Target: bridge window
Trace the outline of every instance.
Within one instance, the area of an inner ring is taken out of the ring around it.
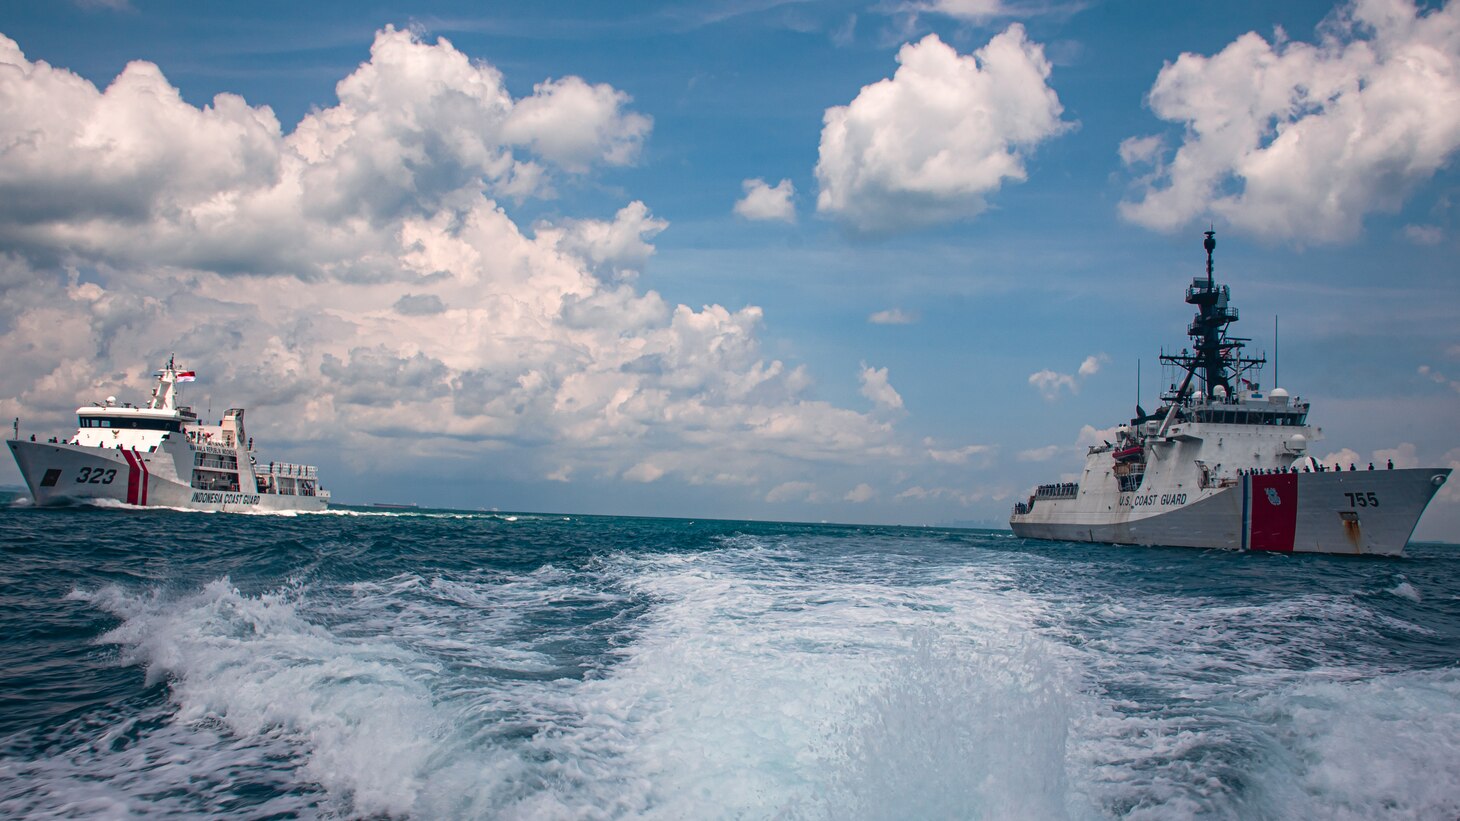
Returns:
[[[181,430],[180,420],[130,417],[105,417],[83,416],[79,417],[78,426],[82,428],[104,428],[150,430],[158,430],[176,432]]]

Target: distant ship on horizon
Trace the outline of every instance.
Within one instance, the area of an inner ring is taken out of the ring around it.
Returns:
[[[229,408],[216,426],[201,422],[192,408],[179,404],[178,384],[195,380],[193,371],[179,370],[172,359],[155,375],[158,381],[146,406],[118,402],[114,397],[77,409],[78,429],[68,440],[22,441],[17,434],[7,442],[34,501],[39,506],[108,502],[137,506],[232,512],[253,511],[318,511],[326,509],[330,494],[321,487],[315,466],[275,462],[259,463],[244,424],[244,408]]]
[[[1214,231],[1205,232],[1206,275],[1194,277],[1184,300],[1199,310],[1188,329],[1193,349],[1159,357],[1185,375],[1179,384],[1161,396],[1162,404],[1151,414],[1137,406],[1137,416],[1115,430],[1115,440],[1090,448],[1079,481],[1040,485],[1027,500],[1016,504],[1008,524],[1019,537],[1082,542],[1394,556],[1401,555],[1424,509],[1452,472],[1449,468],[1395,468],[1391,465],[1324,465],[1308,454],[1311,443],[1322,438],[1322,430],[1308,424],[1309,405],[1277,386],[1264,393],[1256,377],[1267,360],[1242,355],[1246,340],[1228,334],[1239,313],[1230,303],[1230,288],[1214,280]]]

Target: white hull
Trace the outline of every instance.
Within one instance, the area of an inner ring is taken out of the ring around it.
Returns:
[[[1403,469],[1393,470],[1285,474],[1244,476],[1241,482],[1162,509],[1159,498],[1149,513],[1115,497],[1102,514],[1076,499],[1038,499],[1028,514],[1016,514],[1010,521],[1016,536],[1067,541],[1294,552],[1400,556],[1425,508],[1450,473],[1449,469]],[[1272,487],[1277,505],[1266,491]],[[1124,494],[1128,499],[1142,494]]]
[[[1267,361],[1242,354],[1247,339],[1228,333],[1238,316],[1227,287],[1214,281],[1214,231],[1208,231],[1203,245],[1207,253],[1206,277],[1194,277],[1184,299],[1198,310],[1187,330],[1192,346],[1159,358],[1176,375],[1155,413],[1147,413],[1138,405],[1129,425],[1117,426],[1103,444],[1089,448],[1079,480],[1039,486],[1027,501],[1016,504],[1009,523],[1017,536],[1056,540],[1289,552],[1308,552],[1400,556],[1426,507],[1451,473],[1449,468],[1394,469],[1394,465],[1323,465],[1308,454],[1311,443],[1322,439],[1322,430],[1308,423],[1310,405],[1277,386],[1264,395],[1254,377]]]
[[[251,474],[235,489],[193,487],[193,451],[183,442],[172,442],[154,451],[129,450],[9,439],[8,443],[36,505],[46,506],[91,503],[102,500],[143,507],[160,507],[222,512],[320,511],[327,508],[327,497],[259,492]]]
[[[77,409],[78,427],[71,439],[43,441],[12,439],[7,442],[37,506],[111,502],[140,507],[161,507],[224,512],[269,511],[317,511],[326,509],[329,493],[320,487],[315,467],[271,462],[260,464],[244,425],[244,408],[230,408],[218,424],[201,423],[192,408],[179,404],[178,385],[195,380],[193,371],[179,370],[169,358],[146,405],[119,404],[114,397]]]

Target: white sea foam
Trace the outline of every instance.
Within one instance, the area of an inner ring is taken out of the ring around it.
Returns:
[[[320,784],[342,811],[436,817],[569,818],[799,817],[829,818],[951,813],[1056,818],[1066,810],[1065,743],[1079,698],[1062,649],[1030,630],[1041,606],[1013,590],[1000,572],[961,569],[891,586],[867,582],[853,566],[811,573],[794,549],[766,548],[749,539],[721,552],[612,558],[591,579],[546,566],[522,575],[449,580],[408,575],[350,586],[330,595],[307,589],[247,597],[222,580],[181,599],[130,596],[109,588],[88,597],[125,621],[106,638],[155,678],[168,679],[176,729],[216,723],[234,737],[287,743],[303,779]],[[636,623],[609,625],[624,637],[615,663],[587,671],[566,669],[561,647],[582,625],[546,630],[537,614],[557,608],[632,604],[646,606]]]
[[[447,730],[426,689],[414,675],[425,662],[384,639],[344,640],[302,618],[289,594],[244,596],[224,579],[180,600],[133,596],[110,587],[91,596],[96,604],[125,620],[103,640],[122,646],[124,660],[144,666],[151,681],[167,679],[176,709],[175,724],[188,725],[217,721],[237,738],[255,739],[280,737],[307,750],[302,765],[307,776],[356,812],[398,814],[410,811],[434,746]]]
[[[1259,698],[1254,715],[1273,726],[1275,736],[1284,754],[1281,767],[1260,773],[1277,817],[1320,817],[1340,821],[1378,818],[1449,819],[1460,817],[1460,793],[1453,775],[1460,771],[1460,671],[1453,669],[1383,675],[1361,681],[1311,683]]]
[[[1452,721],[1429,722],[1429,709],[1460,716],[1460,692],[1451,676],[1435,686],[1418,687],[1424,696],[1385,708],[1394,693],[1415,686],[1351,655],[1353,642],[1399,631],[1425,636],[1429,631],[1367,609],[1348,596],[1314,594],[1238,606],[1197,598],[1112,599],[1081,611],[1097,623],[1081,625],[1086,660],[1105,703],[1081,728],[1071,751],[1079,789],[1106,812],[1132,819],[1189,819],[1213,817],[1449,818],[1460,791],[1450,782],[1435,785],[1420,765],[1438,755],[1442,765],[1455,763]],[[1371,741],[1399,737],[1409,753],[1383,761],[1361,752],[1363,744],[1338,725],[1360,725],[1351,731]],[[1083,591],[1070,602],[1079,605],[1099,589]],[[1414,788],[1411,798],[1397,801],[1397,792]]]
[[[557,772],[548,789],[524,798],[520,808],[529,816],[600,817],[598,808],[649,818],[722,817],[935,817],[946,812],[993,817],[1057,817],[1065,811],[1064,747],[1073,692],[1055,647],[1026,630],[1039,605],[974,572],[939,575],[897,586],[866,583],[857,574],[783,564],[794,552],[742,546],[717,553],[624,559],[627,586],[657,601],[646,628],[612,670],[576,688],[564,710],[578,716],[534,741],[551,761],[574,761],[573,772]]]
[[[38,814],[118,815],[196,811],[167,796],[167,786],[271,768],[288,793],[264,805],[268,811],[445,818],[995,818],[1456,817],[1460,790],[1437,773],[1460,771],[1460,672],[1395,674],[1346,655],[1340,644],[1371,633],[1424,632],[1344,596],[1316,594],[1244,603],[1173,594],[1133,598],[1108,578],[1071,578],[1070,565],[1037,556],[1001,553],[943,561],[873,552],[845,555],[805,539],[739,536],[701,553],[616,553],[584,568],[432,575],[405,573],[384,579],[245,595],[223,579],[184,596],[128,594],[114,588],[78,594],[123,620],[105,639],[167,686],[172,712],[160,715],[117,753],[102,739],[63,757],[0,763],[0,775],[47,785],[52,797],[8,806]],[[126,773],[145,758],[162,768],[99,786],[85,772]]]
[[[170,723],[160,709],[150,708],[99,731],[94,724],[76,723],[63,729],[53,752],[30,759],[0,758],[0,818],[86,818],[109,819],[200,816],[208,813],[224,815],[239,784],[272,792],[251,806],[252,817],[316,815],[325,796],[297,777],[290,761],[298,746],[276,736],[234,737],[211,722]]]
[[[1391,594],[1417,602],[1421,601],[1422,597],[1418,589],[1406,579],[1400,576],[1400,580],[1396,586],[1388,590]]]

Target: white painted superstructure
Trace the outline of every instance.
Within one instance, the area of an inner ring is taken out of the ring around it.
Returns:
[[[1115,430],[1114,439],[1090,448],[1079,481],[1039,486],[1026,502],[1016,504],[1009,524],[1018,536],[1057,540],[1278,551],[1400,555],[1426,506],[1451,473],[1449,468],[1396,468],[1391,464],[1318,464],[1308,451],[1324,434],[1308,422],[1309,404],[1278,387],[1264,393],[1255,378],[1266,360],[1242,356],[1245,340],[1227,334],[1238,313],[1229,303],[1229,289],[1214,282],[1212,256],[1216,240],[1207,232],[1207,276],[1194,278],[1185,299],[1200,310],[1188,330],[1194,349],[1161,357],[1184,373],[1181,384],[1162,396],[1163,405],[1150,415],[1137,407],[1137,416]]]
[[[305,511],[326,509],[330,494],[320,486],[316,467],[278,462],[260,463],[244,425],[243,408],[228,409],[216,425],[200,421],[192,408],[179,404],[178,384],[193,380],[193,372],[178,369],[171,359],[156,375],[158,382],[145,406],[119,402],[114,398],[77,409],[78,427],[71,439],[36,442],[13,438],[7,442],[37,505],[59,505],[109,500],[129,505],[223,511]]]

